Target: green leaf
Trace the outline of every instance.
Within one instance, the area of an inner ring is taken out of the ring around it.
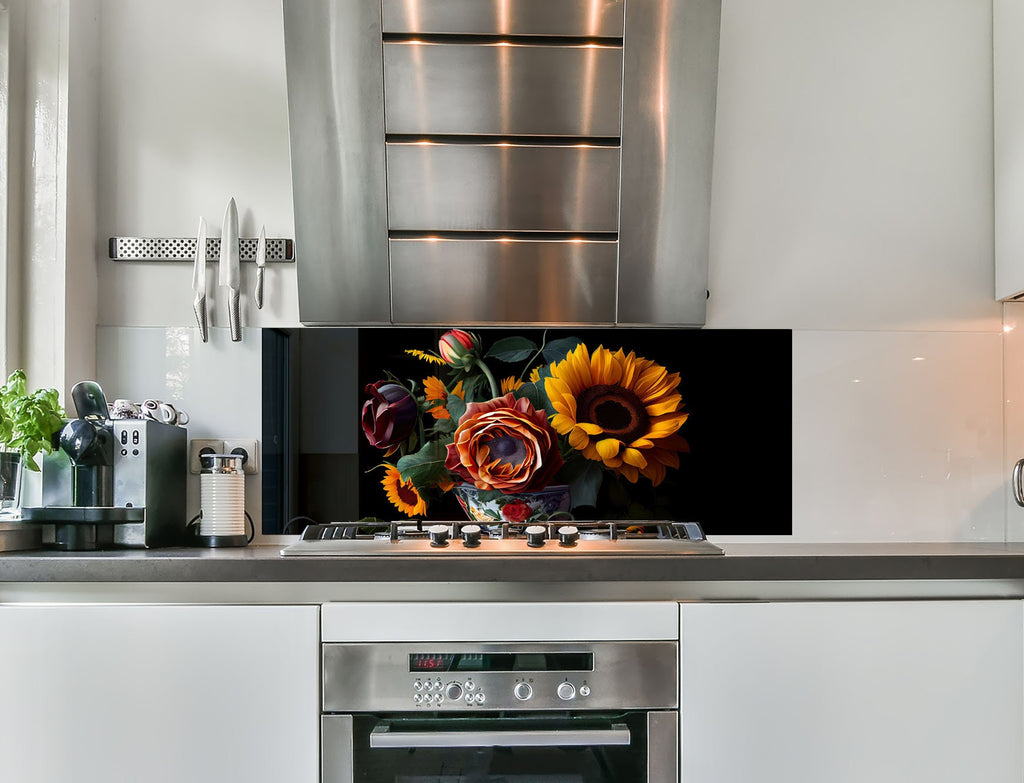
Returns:
[[[451,416],[451,420],[456,426],[466,411],[466,404],[464,400],[454,395],[450,395],[447,400],[446,404],[446,408]],[[456,428],[453,426],[452,431]]]
[[[504,362],[514,362],[523,361],[531,357],[538,349],[537,345],[529,339],[519,336],[513,336],[498,340],[492,345],[485,358],[492,357]]]
[[[411,481],[418,491],[422,491],[436,486],[442,481],[448,478],[449,472],[444,466],[447,450],[445,440],[433,440],[427,442],[419,451],[402,457],[397,461],[396,466],[400,472],[403,480]]]
[[[54,435],[64,426],[64,410],[60,407],[58,392],[54,389],[41,389],[28,394],[25,372],[16,369],[10,376],[6,384],[0,387],[0,444],[11,450],[20,452],[24,463],[30,471],[38,471],[39,467],[35,460],[36,454],[52,452]]]
[[[545,360],[550,363],[564,360],[568,354],[578,346],[582,341],[577,337],[573,336],[554,340],[545,345],[542,354]]]
[[[531,382],[527,382],[513,392],[515,398],[520,399],[524,398],[528,399],[536,410],[543,410],[547,401],[546,395],[538,388],[537,384]]]
[[[597,506],[597,495],[604,477],[604,473],[599,463],[589,460],[582,470],[569,484],[573,508],[581,506]]]

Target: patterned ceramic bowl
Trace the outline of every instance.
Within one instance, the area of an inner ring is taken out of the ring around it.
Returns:
[[[570,508],[570,497],[568,485],[554,485],[538,491],[512,494],[479,490],[472,484],[458,484],[454,489],[457,498],[470,519],[483,523],[492,524],[504,522],[516,524],[526,524],[546,521],[557,512],[568,512]]]

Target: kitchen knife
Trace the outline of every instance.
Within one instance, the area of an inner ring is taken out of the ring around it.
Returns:
[[[254,294],[254,299],[257,309],[262,309],[263,303],[265,266],[266,260],[266,237],[265,226],[261,226],[260,234],[258,238],[255,261],[256,265],[256,282]]]
[[[223,223],[219,263],[219,285],[229,288],[229,323],[232,341],[240,341],[241,337],[239,301],[240,289],[238,218],[235,201],[232,197],[228,202]]]
[[[208,327],[206,303],[206,243],[207,227],[205,218],[200,218],[197,240],[197,246],[194,265],[192,286],[195,293],[193,305],[201,338],[204,343],[208,341]]]

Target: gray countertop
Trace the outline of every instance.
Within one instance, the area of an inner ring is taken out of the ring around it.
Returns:
[[[0,554],[0,583],[65,582],[170,583],[249,582],[473,583],[682,582],[731,582],[901,580],[1024,580],[1024,543],[858,544],[726,544],[724,556],[631,557],[627,556],[538,557],[525,553],[516,555],[445,557],[419,556],[280,557],[281,544],[264,544],[235,549],[196,549],[182,548],[88,552],[29,551]]]

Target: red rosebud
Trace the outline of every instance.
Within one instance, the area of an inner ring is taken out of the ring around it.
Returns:
[[[453,367],[467,369],[472,365],[481,347],[480,338],[469,332],[458,329],[453,329],[445,333],[439,340],[439,353],[446,363]]]
[[[371,397],[363,405],[361,422],[365,437],[372,446],[381,449],[388,449],[401,443],[412,433],[417,421],[417,405],[411,395],[400,385],[392,382],[380,381],[365,387],[365,392]]]

